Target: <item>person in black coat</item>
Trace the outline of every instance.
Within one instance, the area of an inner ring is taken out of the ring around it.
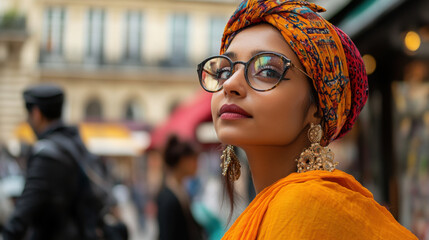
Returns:
[[[190,208],[190,201],[189,196],[183,185],[183,180],[187,177],[195,175],[197,168],[197,163],[198,151],[191,143],[182,141],[176,136],[171,136],[166,145],[164,156],[167,171],[164,184],[162,186],[157,198],[158,214],[159,240],[200,240],[205,239],[203,228],[198,224],[192,215]]]
[[[14,212],[4,228],[3,233],[4,240],[17,240],[22,239],[41,240],[74,240],[81,239],[74,214],[74,201],[78,193],[79,175],[78,167],[73,159],[55,146],[63,144],[54,140],[54,136],[61,136],[62,141],[72,141],[84,148],[76,128],[65,126],[61,120],[62,107],[64,99],[64,94],[61,88],[51,85],[40,85],[28,89],[23,93],[28,113],[28,122],[37,136],[38,140],[28,161],[26,179],[24,190],[17,202]],[[54,147],[45,147],[49,140],[54,143]]]

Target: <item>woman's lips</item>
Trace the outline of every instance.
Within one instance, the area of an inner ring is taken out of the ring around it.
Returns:
[[[238,106],[234,104],[224,104],[221,108],[219,112],[219,115],[221,119],[226,120],[230,120],[247,118],[251,118],[251,115],[244,110]]]

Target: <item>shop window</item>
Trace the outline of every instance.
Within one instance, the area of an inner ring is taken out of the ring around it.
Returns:
[[[404,66],[404,76],[402,81],[394,81],[391,86],[394,103],[393,125],[394,133],[394,155],[398,159],[396,168],[399,175],[401,196],[400,215],[401,223],[419,237],[419,239],[423,239],[427,231],[429,224],[429,193],[428,189],[429,183],[429,70],[429,62],[425,61],[416,60]]]
[[[136,102],[134,101],[130,101],[126,103],[125,108],[124,117],[126,120],[133,121],[142,120],[143,114],[141,106]]]

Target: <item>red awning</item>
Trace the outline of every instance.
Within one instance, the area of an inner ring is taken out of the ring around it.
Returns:
[[[199,92],[189,101],[179,105],[173,112],[164,124],[162,124],[153,131],[151,135],[151,144],[149,148],[157,148],[162,147],[165,142],[167,138],[170,134],[176,134],[182,138],[190,140],[195,140],[195,136],[196,129],[200,123],[211,121],[211,110],[210,106],[211,100],[211,94],[206,92]]]

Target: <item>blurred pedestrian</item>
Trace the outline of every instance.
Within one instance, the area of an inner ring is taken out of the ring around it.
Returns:
[[[157,197],[158,213],[159,240],[199,240],[204,239],[204,233],[202,228],[195,220],[191,212],[189,195],[184,186],[184,181],[187,177],[191,177],[196,174],[197,168],[198,151],[192,143],[180,140],[177,136],[170,136],[165,147],[164,160],[166,167],[166,173],[165,180]]]
[[[0,144],[0,233],[2,232],[3,226],[6,222],[12,213],[13,209],[13,202],[22,192],[24,184],[24,179],[22,171],[17,162],[14,155],[11,152],[9,148],[5,146]]]
[[[284,0],[274,1],[244,0],[230,19],[225,28],[219,56],[210,57],[198,65],[199,80],[203,88],[212,93],[212,116],[218,139],[227,146],[222,155],[222,171],[231,189],[232,183],[240,177],[240,164],[234,152],[234,146],[238,146],[246,152],[257,196],[226,233],[222,239],[387,239],[394,240],[417,239],[412,233],[398,223],[390,213],[376,202],[371,193],[350,175],[335,168],[334,154],[327,146],[331,142],[344,135],[351,129],[368,97],[368,83],[362,58],[352,41],[346,34],[319,15],[325,9],[307,1]]]
[[[14,212],[4,228],[4,240],[14,240],[25,239],[27,235],[31,240],[74,240],[83,239],[77,226],[74,214],[74,202],[79,192],[79,168],[72,158],[57,146],[69,143],[80,146],[81,149],[85,149],[76,128],[65,126],[61,119],[64,96],[63,90],[56,85],[38,85],[25,90],[23,94],[28,115],[28,122],[37,136],[38,140],[28,161],[24,190],[17,202]],[[54,140],[55,136],[61,136],[62,142]],[[50,140],[54,143],[48,147],[46,140]]]

